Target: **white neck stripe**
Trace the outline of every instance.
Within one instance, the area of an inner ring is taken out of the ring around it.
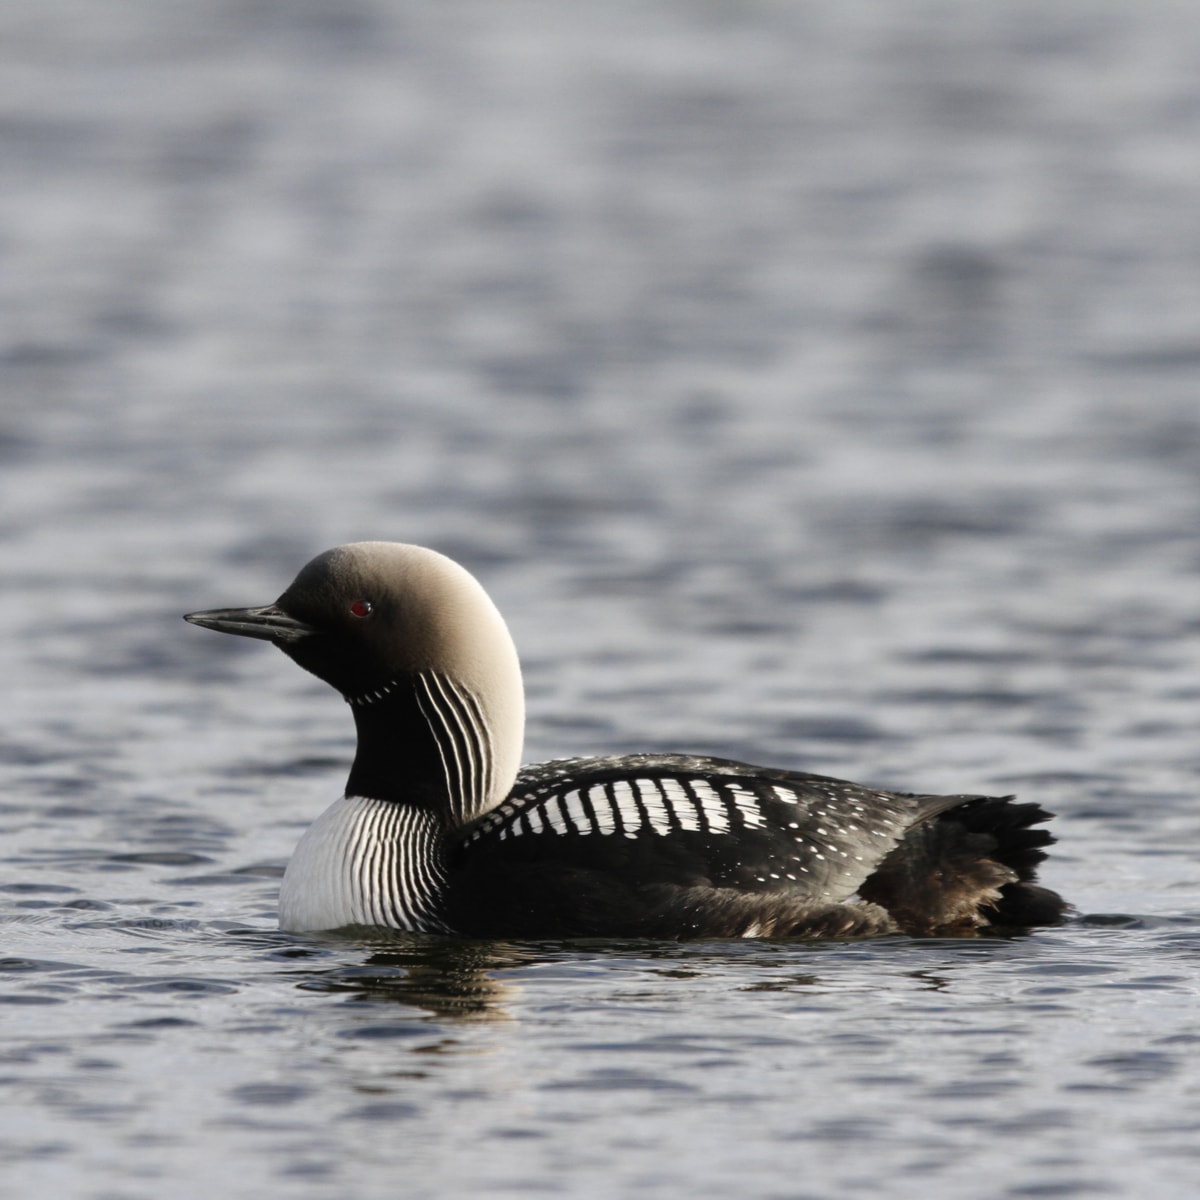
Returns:
[[[437,672],[422,672],[418,674],[417,703],[432,732],[442,764],[447,796],[452,816],[458,824],[466,824],[485,811],[491,801],[494,773],[494,746],[478,700],[449,677]]]

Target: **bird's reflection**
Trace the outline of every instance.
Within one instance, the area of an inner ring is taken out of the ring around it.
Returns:
[[[302,970],[289,972],[298,976],[297,985],[303,991],[342,995],[348,1003],[401,1005],[419,1009],[441,1018],[464,1020],[512,1020],[512,1014],[507,1005],[520,995],[520,985],[497,978],[496,974],[539,961],[537,947],[492,941],[470,941],[367,929],[339,931],[337,943],[339,963],[328,966],[319,939],[306,948],[298,946],[286,957],[310,959]],[[358,962],[345,961],[348,937],[365,952]]]
[[[364,927],[290,941],[277,948],[275,956],[289,962],[287,971],[303,991],[343,996],[348,1003],[403,1005],[446,1019],[509,1021],[522,992],[519,971],[553,963],[576,963],[589,958],[638,963],[647,973],[664,979],[684,980],[710,974],[718,964],[722,969],[754,947],[735,942],[714,944],[595,939],[540,942],[512,942],[439,937]],[[356,961],[346,961],[350,944],[363,952]]]
[[[871,943],[811,943],[792,941],[727,941],[712,943],[588,940],[521,942],[462,939],[366,928],[295,939],[279,934],[273,957],[287,961],[286,972],[301,991],[340,996],[349,1004],[405,1006],[443,1019],[462,1021],[515,1021],[523,989],[522,972],[559,962],[578,967],[581,961],[595,958],[639,969],[640,976],[679,981],[733,973],[739,992],[782,992],[838,990],[821,969],[832,957],[880,960],[881,966],[895,967],[898,955],[938,953],[938,962],[904,972],[930,991],[946,990],[955,963],[1002,952],[1011,939],[885,939]]]

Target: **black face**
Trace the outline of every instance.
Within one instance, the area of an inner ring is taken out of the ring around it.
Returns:
[[[272,641],[290,658],[349,697],[360,695],[391,681],[400,673],[394,661],[397,606],[380,581],[364,580],[359,572],[350,570],[335,550],[310,562],[274,604],[255,608],[214,610],[187,615],[187,621],[222,632]]]
[[[288,590],[279,599],[277,607],[304,622],[312,631],[308,636],[279,643],[281,649],[299,665],[329,683],[348,697],[361,694],[390,681],[396,675],[389,667],[386,647],[387,605],[363,596],[330,598],[332,602],[314,604]]]

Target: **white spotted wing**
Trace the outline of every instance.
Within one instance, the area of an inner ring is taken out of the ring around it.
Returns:
[[[667,879],[754,891],[796,890],[830,903],[848,899],[912,825],[931,814],[928,798],[889,793],[823,777],[762,768],[725,760],[678,755],[639,755],[549,762],[523,769],[509,798],[465,830],[459,847],[465,857],[488,853],[517,861],[555,859],[585,867],[628,868]]]

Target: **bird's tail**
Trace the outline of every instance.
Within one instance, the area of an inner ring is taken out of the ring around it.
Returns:
[[[1037,867],[1047,857],[1044,848],[1056,840],[1046,829],[1038,828],[1052,816],[1035,803],[1015,803],[1013,797],[963,797],[961,803],[912,828],[859,891],[862,898],[886,909],[905,932],[918,935],[974,930],[983,927],[1007,929],[1057,923],[1068,907],[1058,894],[1035,883]]]

